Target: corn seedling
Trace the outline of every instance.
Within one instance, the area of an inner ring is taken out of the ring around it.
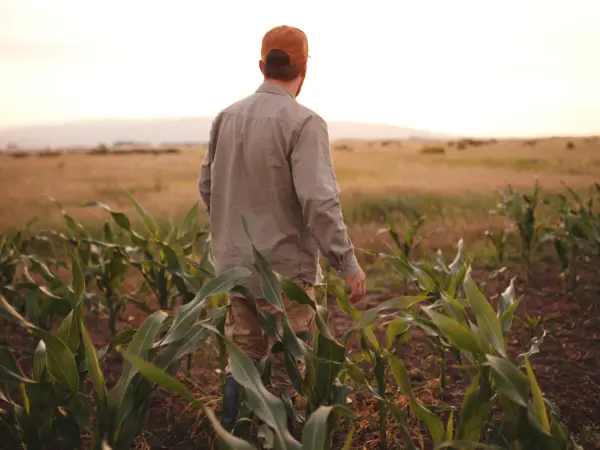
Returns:
[[[526,194],[516,191],[510,185],[506,193],[500,192],[501,201],[498,205],[498,212],[506,216],[516,228],[519,233],[521,258],[525,265],[525,275],[529,277],[531,261],[541,235],[542,230],[539,223],[539,219],[536,212],[541,202],[540,194],[541,188],[538,180],[536,178],[533,190],[531,194]]]

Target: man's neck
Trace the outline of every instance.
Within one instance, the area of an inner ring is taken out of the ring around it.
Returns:
[[[297,87],[298,89],[297,83],[293,83],[285,82],[278,80],[271,79],[265,78],[264,81],[269,83],[276,84],[280,86],[286,90],[293,98],[296,98]]]

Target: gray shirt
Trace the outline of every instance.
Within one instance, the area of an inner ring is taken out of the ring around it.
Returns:
[[[341,211],[338,186],[333,168],[327,126],[324,120],[311,110],[299,104],[287,90],[275,83],[264,82],[255,93],[231,105],[219,113],[212,123],[209,145],[200,170],[199,191],[210,219],[212,256],[217,274],[236,266],[248,268],[254,274],[243,284],[257,297],[263,297],[259,278],[252,264],[252,250],[251,243],[243,228],[242,215],[246,220],[252,242],[263,255],[274,271],[299,283],[321,284],[323,277],[318,258],[321,252],[341,277],[345,278],[358,271],[358,265]]]

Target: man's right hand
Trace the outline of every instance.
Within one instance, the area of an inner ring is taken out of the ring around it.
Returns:
[[[354,304],[361,300],[366,294],[366,277],[364,271],[359,267],[358,271],[354,274],[350,276],[345,280],[350,288],[351,292],[349,300],[353,304]]]

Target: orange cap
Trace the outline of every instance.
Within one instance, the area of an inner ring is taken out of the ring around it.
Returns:
[[[297,28],[283,25],[285,26],[278,26],[268,31],[264,36],[262,41],[261,58],[262,62],[266,64],[269,52],[273,50],[279,50],[285,53],[289,58],[289,64],[294,66],[306,63],[308,56],[308,43],[307,38],[304,32]]]

